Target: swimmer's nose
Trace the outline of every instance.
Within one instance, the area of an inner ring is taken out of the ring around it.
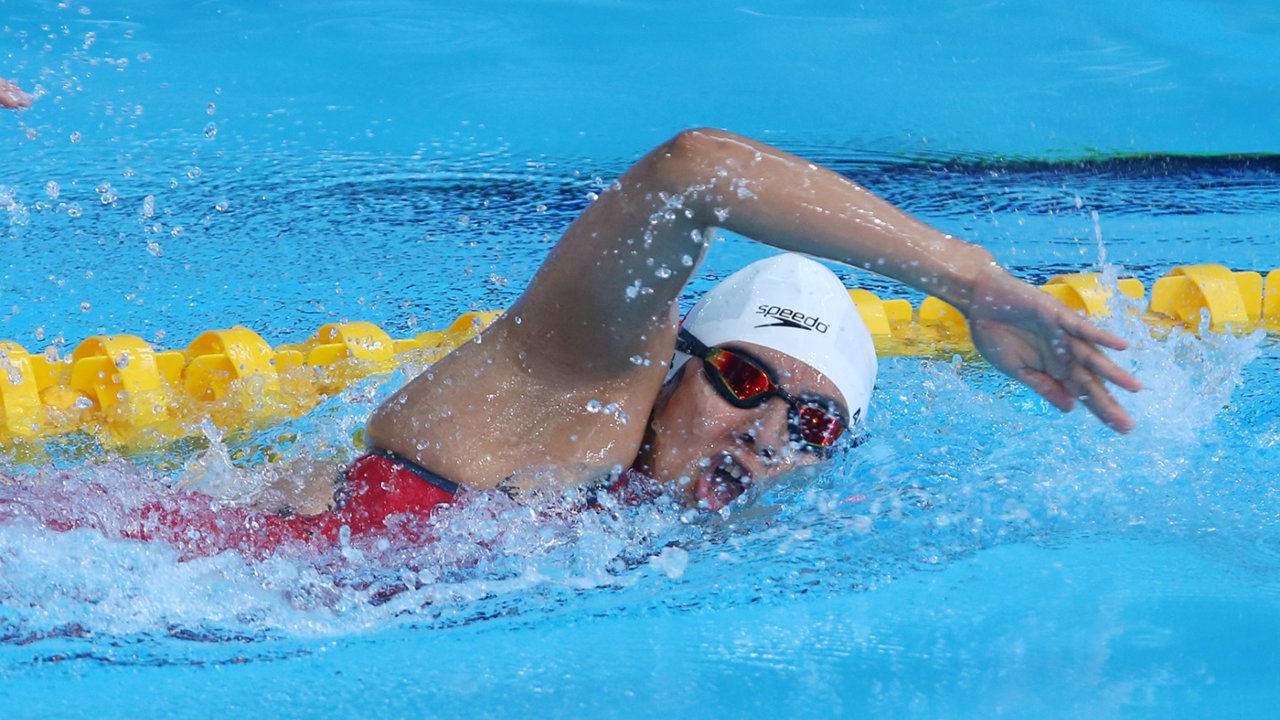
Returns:
[[[771,461],[778,455],[777,450],[773,448],[758,442],[757,433],[754,429],[741,432],[737,435],[737,441],[742,445],[766,461]]]
[[[780,449],[789,442],[789,433],[787,425],[787,413],[785,407],[773,407],[774,403],[769,403],[765,412],[751,419],[750,424],[742,427],[736,435],[738,442],[764,460],[772,463],[780,460],[782,454]]]

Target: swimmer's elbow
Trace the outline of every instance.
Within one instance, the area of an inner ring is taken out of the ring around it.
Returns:
[[[692,169],[702,169],[710,162],[726,156],[733,143],[744,139],[726,131],[712,128],[693,128],[682,131],[660,146],[654,154],[669,162],[661,163],[668,169],[683,169],[687,172]]]
[[[636,189],[648,193],[658,191],[671,196],[685,195],[686,208],[697,211],[701,196],[689,192],[694,187],[707,188],[716,185],[717,175],[723,175],[726,167],[732,166],[734,157],[747,147],[750,141],[726,131],[709,128],[697,128],[682,131],[655,149],[623,179],[624,185],[628,179],[636,183]]]

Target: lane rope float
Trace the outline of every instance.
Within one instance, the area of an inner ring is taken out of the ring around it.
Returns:
[[[124,451],[153,448],[199,433],[198,425],[207,419],[223,430],[249,430],[307,413],[326,398],[371,375],[388,373],[408,361],[430,363],[475,336],[502,312],[465,312],[446,328],[399,340],[371,322],[326,323],[305,342],[275,346],[243,326],[201,332],[184,350],[159,351],[133,335],[99,335],[85,339],[68,355],[60,357],[55,346],[34,355],[17,343],[0,340],[0,446],[38,445],[51,438],[76,434],[94,435],[104,446]],[[1177,266],[1153,284],[1148,300],[1145,286],[1135,278],[1122,278],[1113,290],[1095,273],[1059,275],[1040,288],[1072,309],[1092,317],[1108,316],[1115,291],[1131,299],[1132,308],[1147,299],[1145,310],[1133,310],[1158,333],[1180,327],[1215,332],[1245,331],[1260,328],[1280,333],[1280,272],[1234,272],[1220,265]],[[883,299],[864,289],[849,290],[883,357],[973,352],[966,321],[957,309],[931,296],[915,307],[905,299]]]

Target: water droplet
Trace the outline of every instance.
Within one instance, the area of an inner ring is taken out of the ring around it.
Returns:
[[[83,208],[77,203],[70,203],[67,207],[67,213],[69,217],[78,218],[83,215]]]
[[[686,254],[681,257],[681,264],[685,267],[691,267],[693,264],[693,258],[689,255]]]
[[[587,411],[594,414],[602,412],[602,404],[598,400],[592,399],[587,402],[585,407]]]
[[[215,139],[218,133],[218,128],[216,124],[211,122],[206,125],[204,129],[204,136],[208,139]]]
[[[74,131],[70,134],[69,138],[72,143],[79,143],[82,137],[80,131]]]
[[[60,194],[60,187],[58,183],[54,181],[48,181],[45,186],[46,195],[51,199],[56,200]]]
[[[162,248],[160,244],[150,240],[147,244],[147,249],[150,254],[155,257],[161,257],[163,254]]]
[[[87,312],[91,310],[91,304],[86,301],[80,303],[80,308],[83,312]]]
[[[99,194],[102,205],[110,205],[119,199],[110,183],[101,183],[94,190]]]
[[[661,279],[666,279],[672,276],[673,271],[664,265],[655,270],[655,276]]]
[[[202,175],[203,171],[199,166],[193,166],[187,171],[186,175],[188,178],[193,180],[198,178]]]
[[[206,111],[208,115],[212,116],[216,114],[217,110],[215,102],[209,102],[206,107]]]

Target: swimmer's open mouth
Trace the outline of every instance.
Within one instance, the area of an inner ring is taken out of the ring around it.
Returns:
[[[752,473],[734,458],[726,453],[710,471],[699,479],[695,490],[699,505],[714,512],[722,509],[740,496],[752,485]]]

